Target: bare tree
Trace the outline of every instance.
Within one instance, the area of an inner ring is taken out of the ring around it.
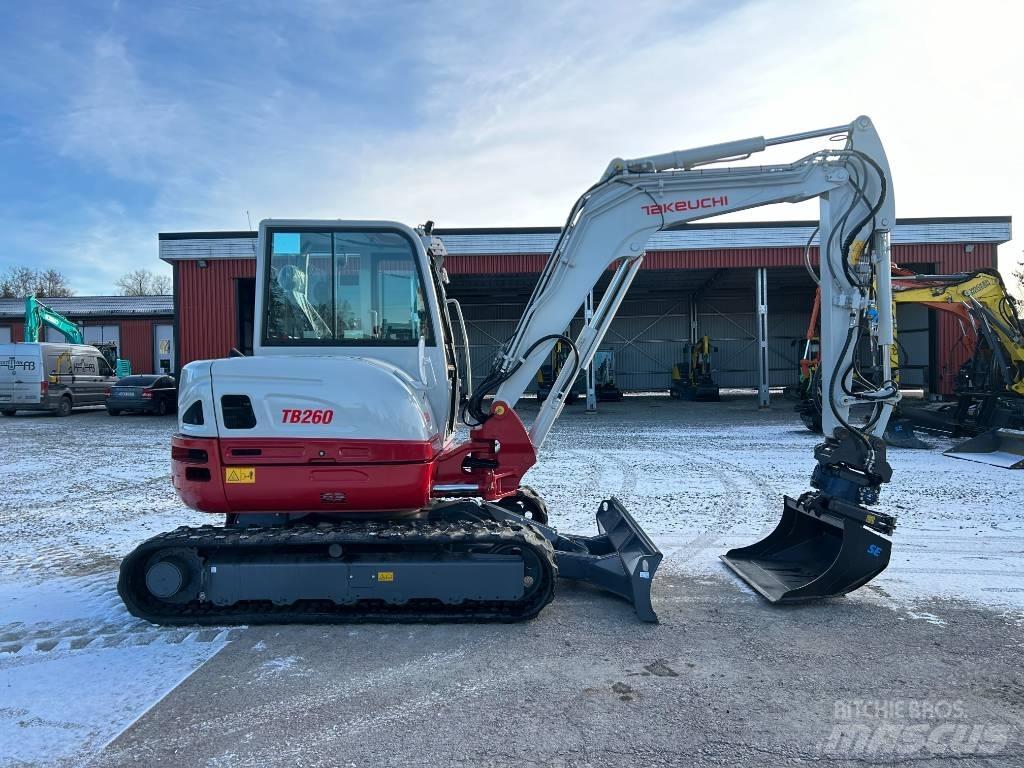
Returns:
[[[133,296],[165,295],[171,293],[171,279],[165,275],[156,275],[145,269],[139,269],[127,273],[117,280],[116,284],[120,295]]]
[[[4,274],[0,284],[0,292],[4,298],[21,298],[33,292],[35,287],[35,271],[26,267],[11,267]]]
[[[70,296],[75,293],[70,287],[64,275],[58,271],[53,269],[46,269],[37,274],[37,280],[36,295],[42,297],[57,297]]]
[[[8,269],[0,279],[0,297],[9,298],[22,298],[31,294],[41,297],[64,297],[74,295],[74,290],[70,287],[66,278],[62,273],[54,269],[38,270],[22,266],[16,266]]]
[[[172,281],[171,276],[160,274],[153,276],[152,288],[154,295],[170,295],[172,292]]]

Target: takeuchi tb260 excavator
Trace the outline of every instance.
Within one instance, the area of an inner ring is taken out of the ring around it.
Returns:
[[[178,529],[143,542],[122,564],[118,590],[131,612],[152,622],[177,624],[342,621],[513,621],[532,618],[552,599],[557,577],[582,580],[630,601],[641,619],[654,621],[650,586],[663,555],[616,498],[599,502],[595,537],[562,535],[549,525],[545,502],[523,482],[579,371],[590,363],[643,259],[651,234],[675,224],[772,203],[821,198],[821,270],[825,440],[817,449],[811,491],[785,500],[782,522],[766,540],[725,554],[725,563],[771,602],[842,594],[872,579],[888,562],[894,517],[869,509],[891,473],[880,436],[900,395],[888,369],[892,339],[889,231],[895,222],[892,184],[883,148],[871,120],[863,116],[848,124],[768,139],[760,137],[629,160],[616,159],[575,203],[512,337],[504,344],[483,381],[469,386],[467,342],[458,303],[446,297],[445,246],[428,225],[416,229],[389,221],[264,220],[259,227],[254,357],[192,362],[181,372],[178,431],[171,442],[174,487],[190,507],[225,517],[223,525]],[[573,350],[528,428],[513,409],[558,341]],[[706,167],[778,145],[838,136],[842,142],[782,165]],[[854,351],[865,334],[875,341],[881,374],[873,387],[851,387]],[[563,332],[602,274],[614,265],[614,273],[593,316],[573,340]],[[848,422],[854,402],[870,402],[875,412],[865,427]]]

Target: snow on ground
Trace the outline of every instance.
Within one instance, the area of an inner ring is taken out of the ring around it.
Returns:
[[[174,419],[110,418],[103,412],[77,412],[67,419],[31,415],[2,420],[4,453],[0,466],[0,547],[0,765],[77,764],[87,759],[222,647],[229,637],[225,630],[159,629],[128,615],[116,592],[116,569],[120,558],[141,540],[162,530],[204,518],[183,508],[170,487],[168,447]]]
[[[211,518],[184,508],[171,489],[167,457],[173,418],[118,417],[92,411],[62,419],[28,415],[2,421],[4,451],[0,463],[0,607],[0,765],[81,764],[241,631],[155,627],[128,616],[116,593],[117,564],[139,541],[179,525],[210,522]],[[720,404],[684,403],[663,398],[629,398],[620,404],[601,404],[599,415],[585,415],[581,404],[565,410],[527,479],[548,501],[553,525],[572,533],[593,534],[596,506],[606,496],[616,494],[667,554],[663,567],[752,594],[731,577],[717,557],[731,547],[751,543],[772,529],[780,518],[783,494],[796,496],[807,490],[817,437],[803,430],[785,400],[760,413],[751,397],[728,398]],[[950,441],[927,438],[935,447],[929,451],[891,450],[894,481],[883,489],[881,508],[899,516],[890,568],[849,599],[879,601],[910,619],[942,624],[943,616],[917,605],[936,597],[958,598],[994,607],[1024,623],[1024,474],[941,456]],[[283,656],[265,664],[259,675],[276,678],[294,675],[299,657]],[[528,422],[536,408],[528,401],[519,408]]]
[[[781,516],[783,495],[797,496],[809,489],[809,479],[815,465],[812,451],[821,438],[802,429],[786,400],[761,413],[749,397],[733,397],[718,404],[678,402],[662,398],[629,398],[623,404],[599,404],[600,415],[587,415],[580,408],[566,409],[526,480],[547,498],[554,525],[573,533],[593,533],[596,507],[604,496],[616,494],[667,555],[663,566],[693,573],[728,574],[718,556],[730,548],[755,542],[773,529]],[[853,594],[857,599],[921,600],[933,597],[950,597],[1024,610],[1024,473],[946,457],[940,453],[955,441],[926,435],[931,450],[890,449],[888,457],[894,471],[892,482],[883,487],[879,509],[898,516],[890,567],[865,590]]]

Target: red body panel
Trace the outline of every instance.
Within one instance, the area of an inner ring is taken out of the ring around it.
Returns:
[[[425,506],[429,500],[434,458],[441,447],[430,442],[417,442],[316,439],[312,440],[241,438],[189,438],[176,434],[172,439],[172,478],[176,489],[186,505],[201,511],[220,513],[275,512],[362,512],[412,510]],[[227,482],[232,472],[239,482]]]
[[[172,480],[179,495],[190,508],[213,513],[304,512],[336,513],[391,512],[421,509],[429,504],[434,485],[454,483],[477,486],[477,496],[494,501],[515,493],[525,472],[535,463],[535,451],[517,414],[500,402],[492,407],[493,416],[482,426],[472,430],[470,440],[443,450],[438,441],[396,441],[266,438],[194,438],[177,434],[172,437]],[[463,462],[467,457],[498,462],[498,467],[464,469]],[[239,482],[227,482],[230,475]]]
[[[472,429],[468,441],[451,447],[438,457],[435,484],[475,484],[478,489],[477,495],[488,501],[495,501],[513,494],[517,491],[524,475],[536,461],[535,449],[525,428],[515,411],[506,404],[499,401],[492,404],[491,417],[482,425]],[[478,468],[467,471],[464,462],[468,457],[479,460],[496,461],[498,466],[494,468]]]

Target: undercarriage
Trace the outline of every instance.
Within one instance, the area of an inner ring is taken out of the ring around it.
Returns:
[[[562,536],[554,529],[493,504],[470,501],[442,502],[412,517],[382,521],[326,519],[322,516],[250,515],[232,517],[226,526],[183,527],[147,540],[122,562],[118,591],[133,615],[158,624],[224,624],[376,622],[514,622],[533,618],[553,599],[556,576],[588,582],[632,602],[641,621],[657,621],[650,599],[651,582],[663,556],[615,498],[603,501],[597,515],[600,534],[594,537]]]

